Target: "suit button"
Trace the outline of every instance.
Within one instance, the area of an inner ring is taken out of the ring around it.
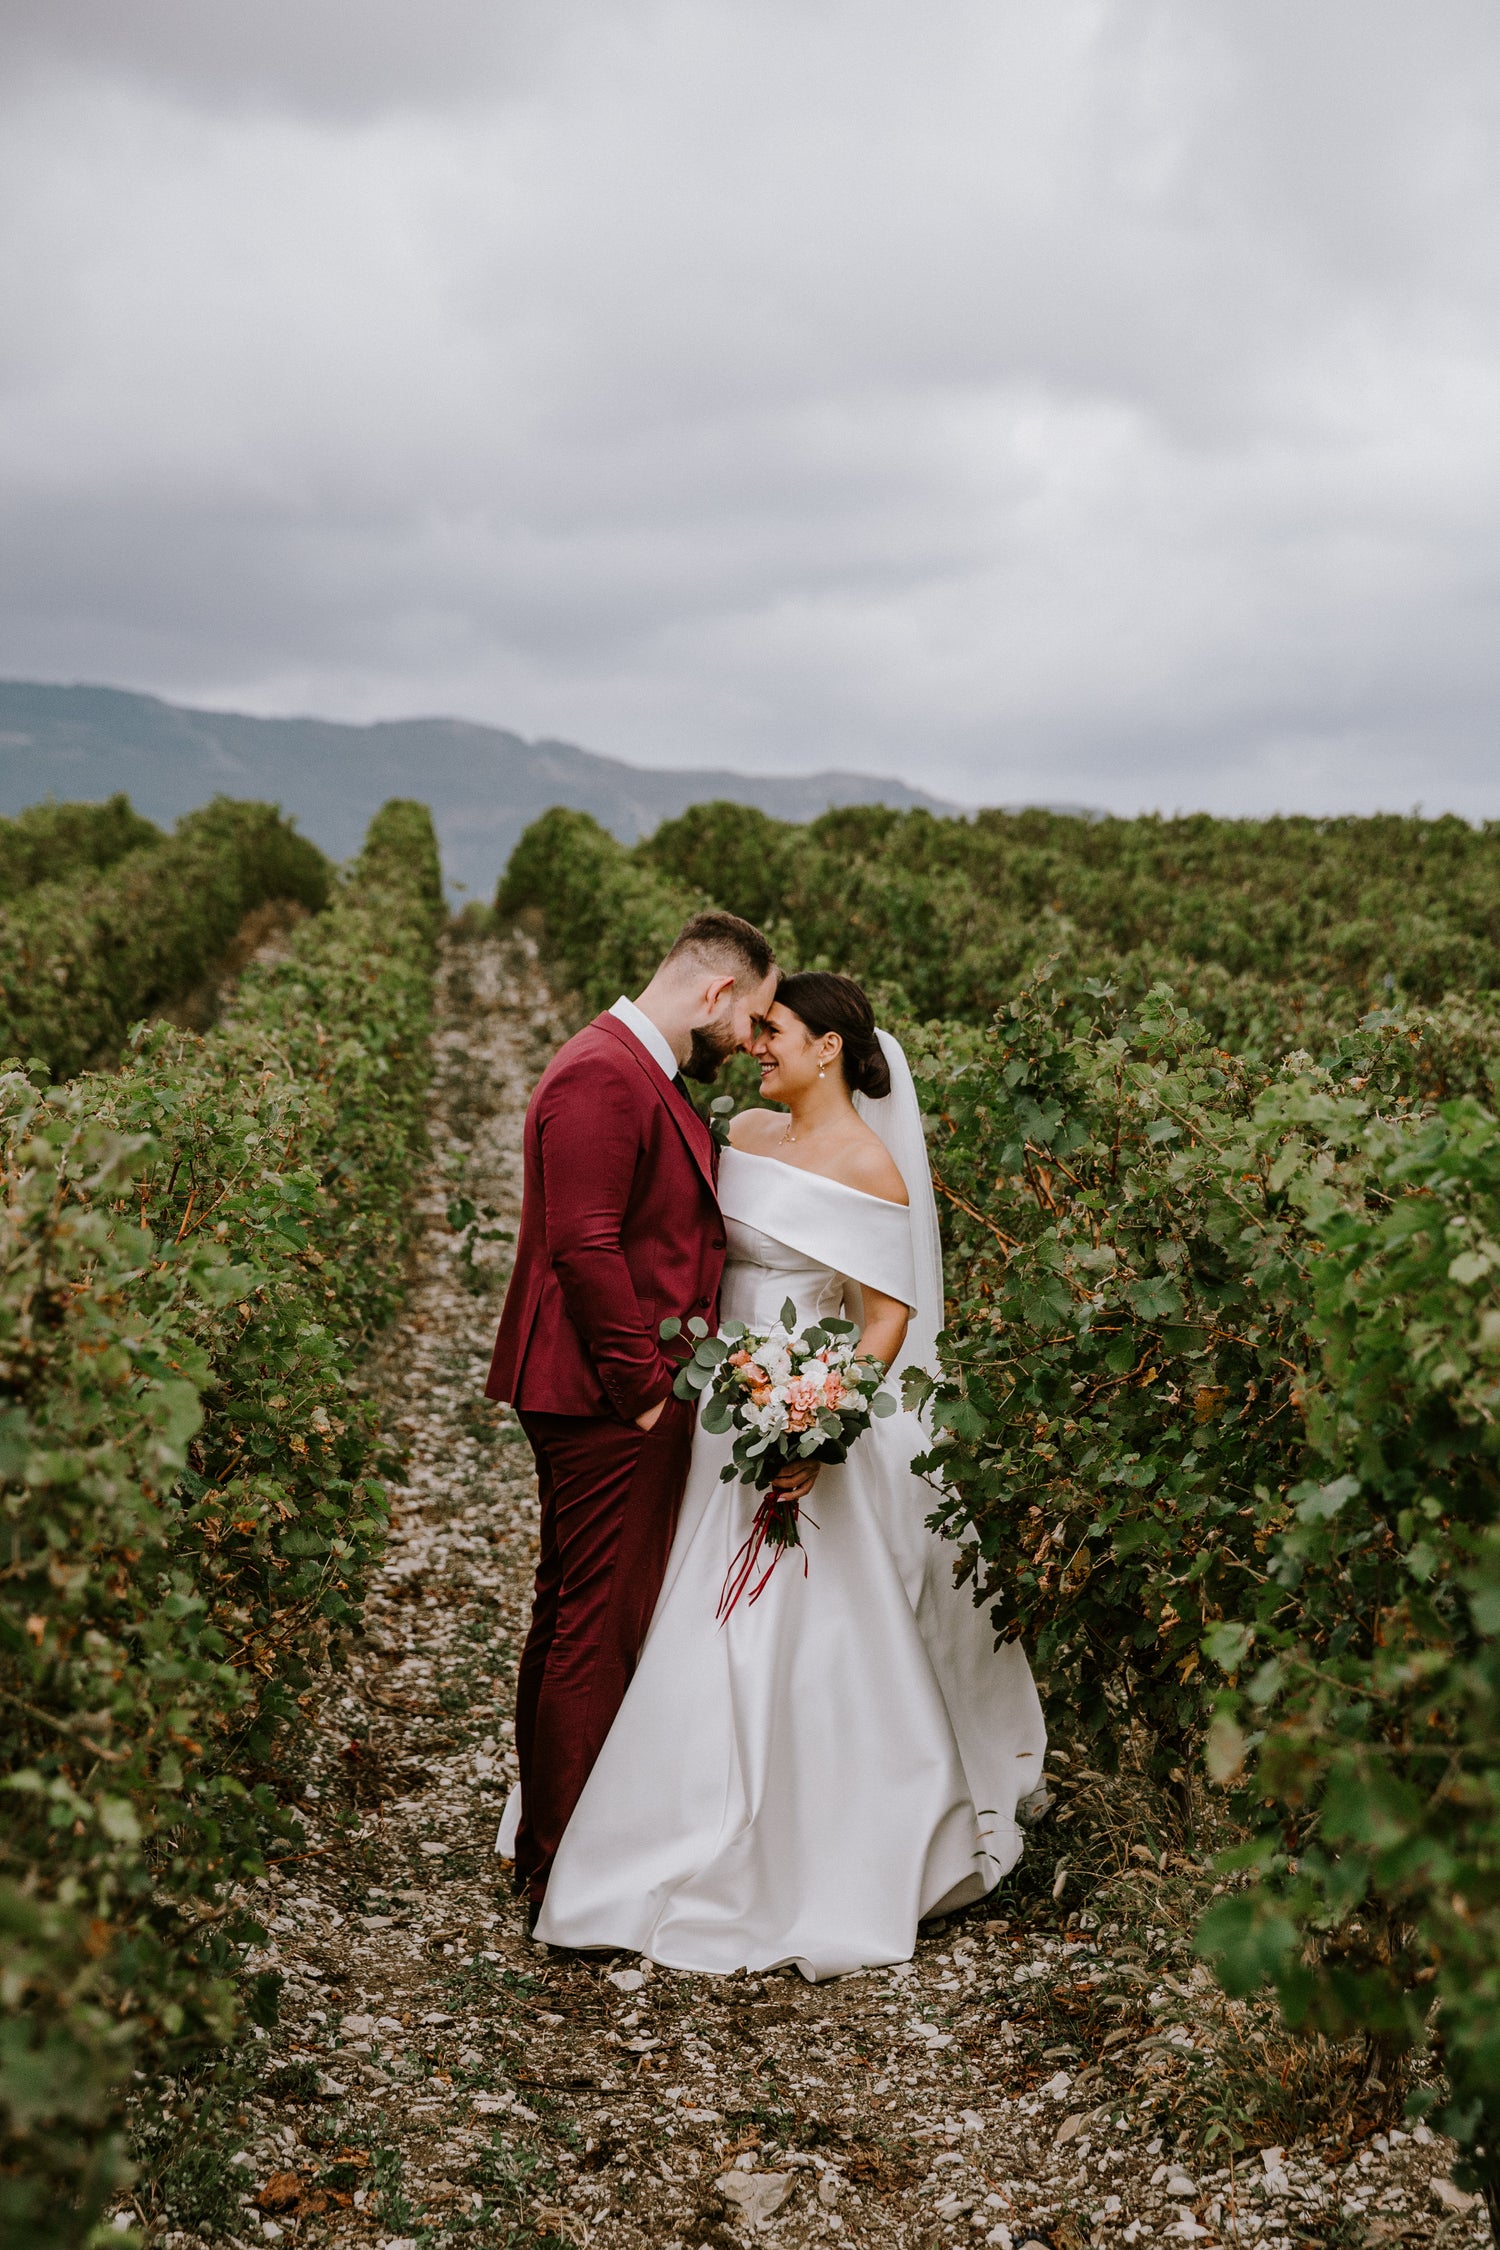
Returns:
[[[707,1310],[711,1299],[706,1295],[697,1300],[697,1305],[699,1310]]]
[[[712,1238],[711,1247],[716,1251],[723,1251],[726,1247],[726,1242],[724,1238],[720,1237]]]

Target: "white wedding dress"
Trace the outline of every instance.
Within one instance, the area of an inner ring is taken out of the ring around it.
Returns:
[[[719,1479],[731,1441],[699,1429],[677,1534],[640,1664],[558,1850],[536,1935],[562,1947],[626,1947],[670,1968],[721,1974],[793,1964],[814,1980],[910,1957],[920,1918],[970,1902],[994,1888],[1022,1850],[1014,1808],[1042,1782],[1045,1730],[1027,1659],[1016,1643],[996,1649],[987,1616],[953,1580],[954,1546],[925,1527],[936,1496],[909,1466],[930,1441],[918,1419],[904,1411],[873,1423],[840,1467],[823,1467],[803,1511],[806,1554],[786,1553],[754,1606],[742,1599],[724,1624],[716,1616],[728,1566],[748,1534],[760,1495]],[[913,1193],[913,1211],[771,1159],[726,1149],[718,1186],[730,1241],[720,1311],[754,1326],[774,1320],[789,1296],[804,1322],[845,1310],[858,1320],[860,1281],[912,1304],[918,1351],[937,1328],[912,1236],[930,1219],[930,1263],[938,1254],[926,1159],[892,1145]],[[519,1807],[511,1803],[498,1847],[505,1850]],[[878,1130],[888,1103],[860,1104]]]

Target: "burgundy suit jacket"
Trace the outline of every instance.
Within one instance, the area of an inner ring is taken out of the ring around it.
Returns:
[[[675,1369],[659,1342],[658,1323],[669,1315],[715,1321],[726,1237],[714,1190],[717,1150],[706,1124],[625,1025],[606,1012],[565,1044],[548,1066],[529,1103],[524,1136],[523,1200],[514,1268],[499,1327],[486,1394],[535,1412],[632,1420],[669,1394]]]

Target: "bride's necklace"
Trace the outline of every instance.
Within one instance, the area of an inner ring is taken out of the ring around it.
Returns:
[[[800,1138],[804,1138],[819,1128],[815,1125],[808,1127],[805,1134],[800,1136],[793,1131],[789,1118],[782,1135],[782,1145],[795,1145]]]

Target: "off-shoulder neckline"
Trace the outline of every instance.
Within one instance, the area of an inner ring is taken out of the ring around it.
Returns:
[[[884,1208],[909,1216],[910,1205],[860,1190],[829,1175],[811,1171],[804,1167],[791,1165],[778,1158],[764,1155],[729,1143],[725,1153],[771,1165],[792,1176],[814,1180],[865,1201],[873,1201]]]

